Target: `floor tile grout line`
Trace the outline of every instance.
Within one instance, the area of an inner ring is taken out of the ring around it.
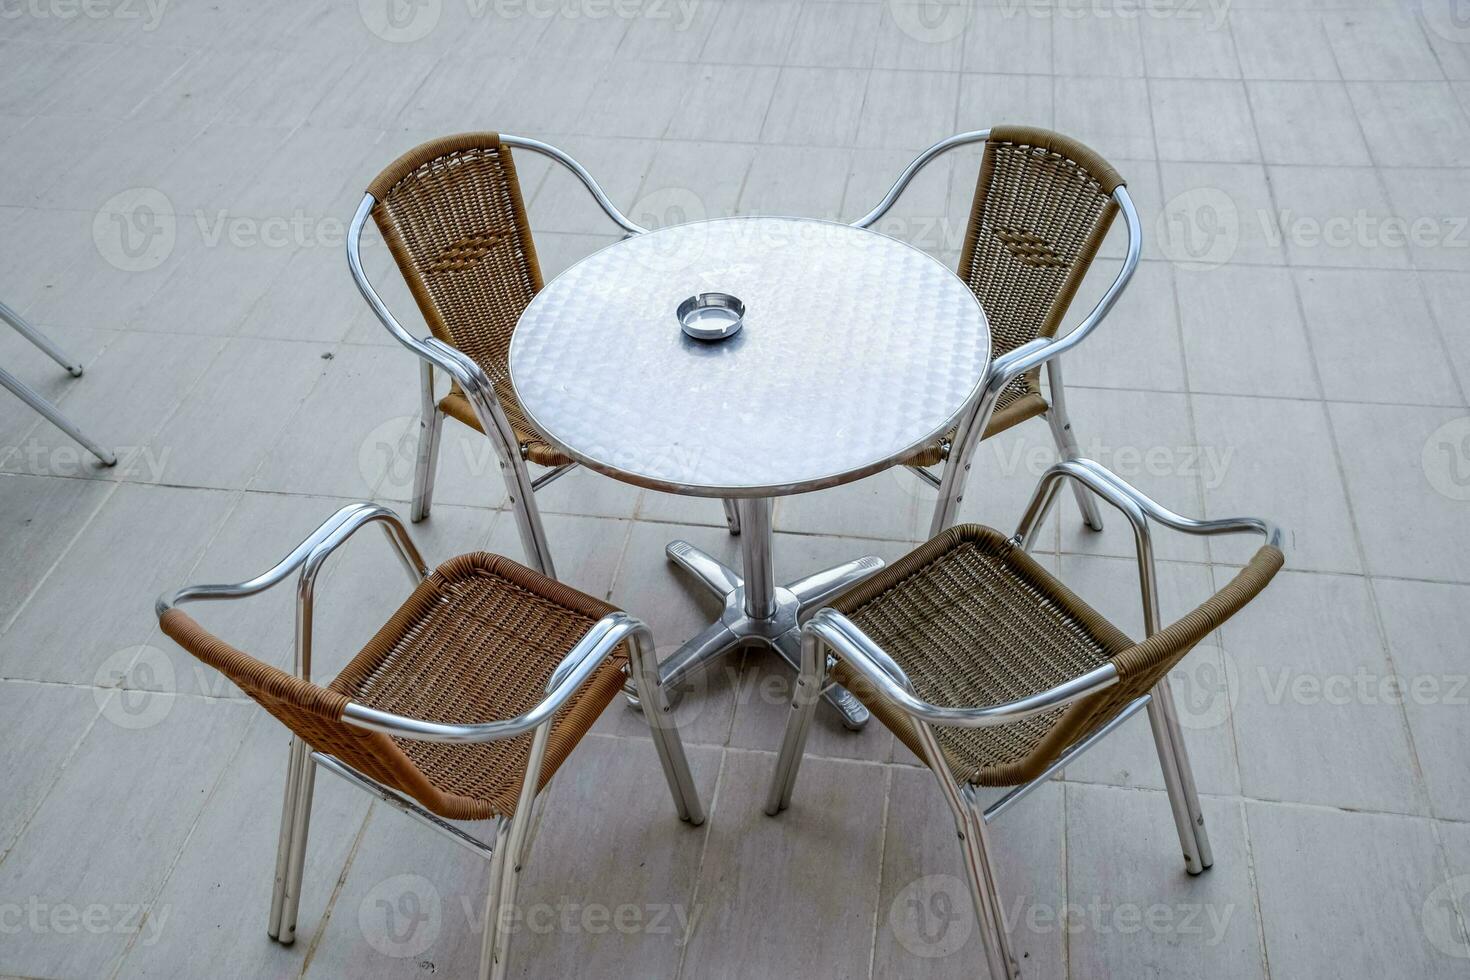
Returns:
[[[118,977],[142,934],[142,927],[148,920],[158,899],[162,895],[204,816],[220,787],[226,780],[256,724],[261,722],[264,712],[255,711],[242,729],[239,741],[222,764],[214,780],[195,814],[194,818],[162,876],[157,887],[144,904],[144,913],[108,974],[111,979]]]
[[[724,778],[728,749],[722,748],[713,788],[704,826],[704,837],[694,875],[694,884],[690,894],[690,907],[691,915],[698,908],[699,890],[703,880],[704,871],[714,824],[719,812],[720,795]],[[690,931],[684,938],[674,975],[676,979],[684,977],[687,964],[688,952],[694,941],[694,934],[705,917],[701,916]]]
[[[358,854],[376,813],[381,812],[376,800],[370,800],[358,829],[329,895],[316,929],[313,933],[303,957],[298,977],[306,976],[327,930],[337,902],[346,884]]]
[[[875,976],[878,936],[883,916],[882,903],[889,822],[892,802],[894,772],[891,768],[885,770],[884,785],[884,800],[880,820],[878,862],[873,925],[869,948],[867,977],[872,980]]]
[[[1246,801],[1242,799],[1237,804],[1237,810],[1246,856],[1247,873],[1256,914],[1257,940],[1265,974],[1265,980],[1271,980],[1272,973],[1270,965],[1269,950],[1266,934],[1266,921],[1261,899],[1254,852],[1254,844],[1251,832]]]
[[[1323,405],[1328,439],[1332,449],[1356,550],[1363,572],[1364,584],[1379,643],[1382,659],[1393,675],[1400,676],[1371,574],[1373,570],[1359,524],[1356,504],[1343,459],[1338,427],[1329,403]],[[1427,775],[1423,766],[1406,704],[1400,703],[1399,711],[1400,730],[1404,738],[1413,770],[1416,803],[1427,813],[1432,813],[1433,807],[1429,792]],[[1326,389],[1321,377],[1311,331],[1306,330],[1306,341],[1319,388],[1325,393]],[[1298,285],[1293,276],[1293,292],[1303,324],[1307,323],[1305,304]],[[1388,200],[1388,190],[1380,169],[1375,166],[1373,170],[1375,183]],[[1268,180],[1268,189],[1274,207],[1279,207],[1274,187]],[[1363,129],[1361,120],[1357,119],[1360,137],[1367,143],[1367,132]],[[1442,860],[1448,862],[1448,856],[1441,850]],[[1335,49],[1331,56],[1337,61]]]

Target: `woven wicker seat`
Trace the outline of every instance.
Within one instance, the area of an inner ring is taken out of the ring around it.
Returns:
[[[1074,139],[1042,128],[1008,125],[981,132],[960,134],[932,146],[915,160],[878,207],[856,223],[870,227],[886,213],[918,170],[944,152],[967,143],[985,143],[957,272],[981,301],[990,325],[993,357],[999,358],[1039,339],[1056,338],[1073,300],[1115,218],[1127,200],[1125,183],[1116,170],[1094,151]],[[935,536],[953,523],[968,467],[952,465],[954,460],[972,453],[973,445],[1037,416],[1046,416],[1061,457],[1077,456],[1077,440],[1067,414],[1058,356],[1047,357],[1048,389],[1042,394],[1039,363],[1007,378],[989,398],[977,434],[959,427],[902,460],[938,486],[941,481],[923,469],[949,460],[930,532]],[[1079,492],[1078,501],[1088,526],[1102,528],[1095,503]],[[1141,239],[1135,216],[1127,212],[1130,249]],[[1127,266],[1116,284],[1119,291],[1132,271]]]
[[[325,688],[297,678],[214,639],[181,609],[170,610],[161,620],[164,631],[188,651],[222,672],[318,751],[328,753],[379,782],[416,799],[432,812],[450,819],[482,819],[514,815],[531,737],[466,745],[393,738],[351,726],[340,719],[347,702],[436,722],[471,724],[518,716],[542,700],[552,670],[597,620],[615,609],[499,556],[476,552],[447,561],[425,579],[368,645]],[[621,650],[610,656],[553,721],[541,780],[544,785],[623,686],[627,654]]]
[[[1002,913],[985,825],[1141,709],[1147,709],[1187,870],[1197,875],[1213,864],[1204,819],[1167,680],[1168,673],[1192,648],[1253,599],[1282,567],[1281,530],[1253,518],[1193,522],[1161,507],[1095,463],[1078,458],[1059,462],[1043,478],[1015,536],[972,523],[952,528],[855,586],[812,615],[803,628],[801,672],[766,809],[773,816],[789,804],[813,712],[829,678],[855,695],[934,772],[956,822],[991,978],[1020,976]],[[1103,618],[1025,551],[1044,520],[1064,479],[1116,506],[1134,526],[1147,636],[1137,643]],[[1160,627],[1150,527],[1154,523],[1196,534],[1262,533],[1268,541],[1224,587],[1174,624]],[[987,808],[978,801],[979,786],[1015,787]]]
[[[1254,595],[1282,564],[1280,551],[1263,547],[1233,588],[1209,605],[1195,628],[1182,632],[1173,644],[1156,643],[1145,652],[1002,533],[980,525],[958,525],[838,598],[833,604],[897,662],[912,681],[916,695],[929,703],[954,707],[1005,703],[1044,691],[1116,660],[1123,681],[1080,703],[1035,715],[1010,724],[978,728],[936,727],[934,734],[956,781],[986,786],[1012,786],[1037,778],[1071,745],[1088,735],[1134,699],[1145,694],[1204,636]],[[921,759],[925,753],[909,716],[876,693],[839,658],[832,678],[852,690]]]
[[[282,942],[293,941],[316,767],[324,767],[436,827],[493,863],[480,976],[504,976],[509,927],[500,912],[513,904],[516,875],[529,847],[532,808],[546,785],[632,674],[680,817],[699,824],[703,814],[661,684],[648,628],[615,608],[507,559],[486,553],[463,554],[428,572],[397,516],[373,504],[343,507],[272,570],[237,586],[190,586],[157,604],[162,630],[200,660],[223,673],[293,732],[268,934]],[[417,584],[402,606],[328,685],[310,681],[312,593],[317,572],[331,551],[366,523],[381,523]],[[254,658],[206,631],[176,604],[202,598],[237,598],[270,588],[299,567],[296,674]],[[495,820],[493,846],[444,820]]]

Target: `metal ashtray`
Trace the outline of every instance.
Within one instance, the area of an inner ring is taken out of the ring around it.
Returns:
[[[676,311],[683,332],[691,338],[707,341],[722,340],[734,335],[742,328],[745,309],[743,302],[735,296],[719,292],[708,292],[689,297],[681,302]]]

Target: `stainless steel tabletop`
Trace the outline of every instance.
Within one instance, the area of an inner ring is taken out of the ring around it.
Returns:
[[[520,318],[508,357],[512,381],[527,417],[553,444],[588,467],[633,484],[683,494],[726,497],[765,497],[832,486],[876,472],[943,435],[986,379],[991,349],[987,318],[972,291],[947,266],[912,246],[870,231],[812,218],[733,217],[673,226],[618,242],[580,261],[543,288]],[[734,295],[745,304],[744,327],[727,341],[701,342],[683,335],[675,310],[689,296],[714,290]]]

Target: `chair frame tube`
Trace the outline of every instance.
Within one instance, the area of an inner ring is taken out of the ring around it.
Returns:
[[[514,719],[470,725],[450,725],[380,711],[349,701],[342,720],[359,727],[407,738],[460,743],[498,740],[534,732],[515,815],[496,817],[495,841],[490,844],[456,827],[404,795],[381,784],[330,755],[314,751],[295,735],[290,742],[268,934],[283,944],[294,942],[316,769],[322,767],[446,835],[491,862],[479,975],[482,980],[498,980],[506,975],[510,932],[505,910],[513,907],[519,869],[528,851],[542,787],[539,779],[554,715],[594,671],[625,642],[630,649],[630,667],[642,691],[655,693],[644,711],[679,817],[697,826],[706,818],[659,674],[652,633],[645,624],[619,610],[597,621],[552,671],[543,700]],[[190,585],[159,598],[154,607],[159,616],[183,602],[242,598],[264,592],[298,571],[294,667],[297,676],[310,681],[314,587],[324,561],[362,526],[378,522],[416,586],[430,573],[403,524],[392,511],[370,502],[343,506],[269,570],[243,583]]]
[[[9,390],[35,411],[87,450],[105,466],[114,466],[118,460],[113,452],[102,447],[83,432],[53,403],[4,368],[0,368],[0,386]],[[48,338],[7,305],[0,301],[0,320],[6,321],[21,335],[67,371],[73,377],[81,377],[84,373],[81,365],[63,352]]]
[[[802,666],[765,808],[772,817],[789,805],[817,700],[828,674],[828,648],[841,657],[880,694],[910,716],[927,764],[934,773],[955,820],[991,976],[1012,978],[1020,975],[999,911],[1001,906],[985,827],[1143,709],[1147,709],[1188,873],[1198,875],[1214,863],[1196,789],[1167,678],[1131,702],[1096,731],[1075,743],[1033,780],[1012,789],[988,808],[981,808],[974,784],[960,784],[952,775],[932,731],[933,723],[967,728],[1003,724],[1073,702],[1118,682],[1116,670],[1111,663],[1023,699],[979,707],[941,707],[918,699],[904,670],[854,623],[838,611],[824,607],[802,629]],[[1094,461],[1076,458],[1059,461],[1042,476],[1012,540],[1027,549],[1066,479],[1122,511],[1134,529],[1146,631],[1151,636],[1161,628],[1150,521],[1187,533],[1209,535],[1249,532],[1263,535],[1270,546],[1281,547],[1284,532],[1275,524],[1258,518],[1191,520],[1163,507]]]

